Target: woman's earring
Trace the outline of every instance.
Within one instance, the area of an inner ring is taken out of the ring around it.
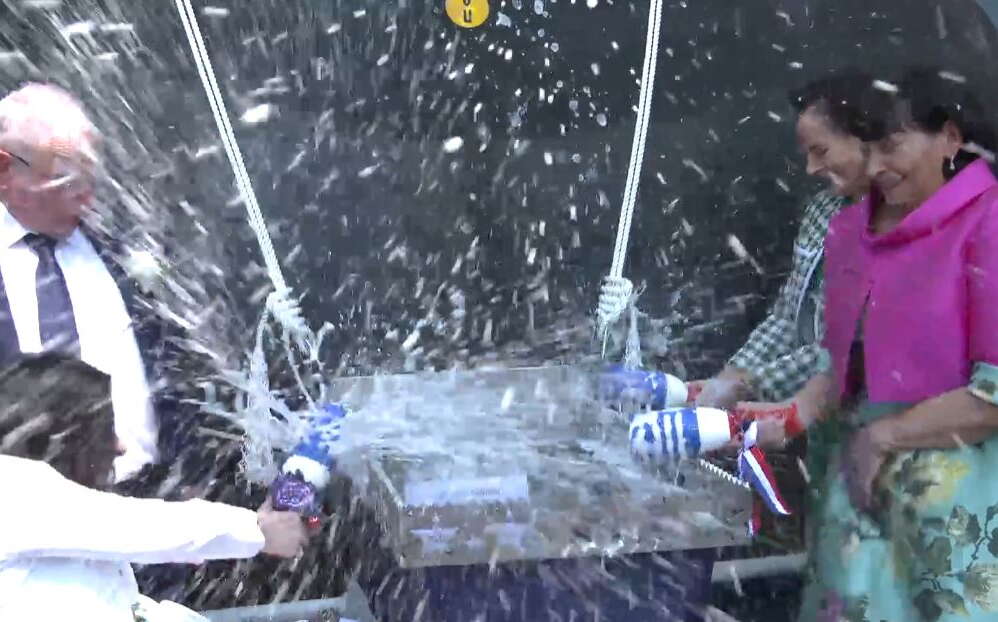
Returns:
[[[949,169],[950,171],[954,171],[956,170],[955,165],[955,156],[951,156],[949,159]]]

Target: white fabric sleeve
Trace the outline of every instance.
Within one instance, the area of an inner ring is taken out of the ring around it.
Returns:
[[[199,500],[180,502],[129,498],[84,487],[67,479],[43,462],[0,455],[0,479],[4,498],[3,509],[0,513],[0,560],[24,556],[64,557],[148,563],[199,563],[210,559],[247,558],[256,555],[264,546],[264,537],[257,523],[256,512],[247,509]]]

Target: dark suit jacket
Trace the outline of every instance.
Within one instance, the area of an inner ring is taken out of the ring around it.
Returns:
[[[194,407],[184,403],[176,388],[182,385],[177,375],[179,364],[184,355],[178,343],[182,335],[180,329],[157,316],[150,301],[146,299],[135,282],[129,278],[115,257],[115,244],[103,242],[93,235],[87,235],[101,257],[118,286],[129,314],[133,321],[133,328],[150,386],[153,390],[153,403],[159,426],[159,437],[157,442],[161,464],[171,464],[178,458],[183,448],[190,445],[196,413]],[[0,366],[10,363],[20,355],[18,339],[11,315],[3,278],[0,273]]]

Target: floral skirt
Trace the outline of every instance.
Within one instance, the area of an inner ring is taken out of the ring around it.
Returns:
[[[836,421],[821,424],[809,445],[809,469],[813,487],[809,523],[809,583],[805,589],[800,622],[969,622],[998,620],[998,437],[976,446],[951,450],[922,450],[899,453],[883,468],[875,488],[883,503],[875,514],[860,513],[851,505],[842,473],[842,450],[852,428]],[[859,420],[868,421],[905,407],[900,405],[867,405],[860,409]]]

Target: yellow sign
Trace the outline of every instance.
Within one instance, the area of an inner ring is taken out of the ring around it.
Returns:
[[[446,0],[446,13],[453,23],[464,28],[474,28],[480,26],[488,19],[490,10],[488,0]]]

